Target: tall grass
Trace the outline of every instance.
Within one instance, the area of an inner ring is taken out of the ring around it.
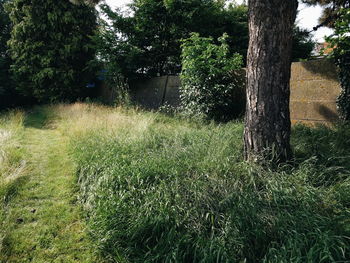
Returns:
[[[309,128],[302,126],[294,127],[292,141],[296,158],[294,163],[272,170],[248,164],[242,160],[242,123],[232,122],[224,125],[197,123],[166,117],[160,114],[108,108],[92,105],[77,104],[70,106],[61,106],[56,109],[61,119],[58,127],[69,136],[72,154],[76,164],[78,182],[91,234],[105,258],[112,262],[301,262],[350,262],[350,130],[348,126],[340,126],[330,129],[325,127]]]
[[[17,192],[21,180],[25,174],[26,167],[26,163],[23,157],[23,149],[21,145],[21,140],[23,133],[23,124],[24,114],[20,111],[12,111],[0,116],[0,250],[1,252],[2,242],[5,234],[6,228],[3,224],[6,213],[6,206]]]
[[[14,193],[16,183],[20,177],[24,174],[25,165],[25,161],[23,159],[23,150],[21,146],[21,138],[23,130],[23,112],[17,111],[12,111],[0,118],[0,196],[2,205],[6,204]]]

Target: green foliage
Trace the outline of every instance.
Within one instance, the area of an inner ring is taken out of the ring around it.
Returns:
[[[10,71],[11,59],[9,55],[8,49],[7,42],[10,38],[10,35],[12,27],[11,22],[8,15],[5,10],[5,4],[10,0],[0,0],[0,110],[8,107],[13,106],[18,102],[19,97],[15,90],[15,86],[12,80]]]
[[[74,112],[75,106],[67,110],[70,119],[65,119],[66,125],[61,128],[70,135],[72,152],[77,164],[77,175],[83,202],[89,223],[89,230],[105,258],[112,262],[200,262],[204,263],[223,262],[285,262],[346,262],[350,257],[350,178],[350,130],[348,126],[341,126],[330,129],[324,127],[310,128],[299,126],[293,130],[292,142],[297,159],[294,165],[283,166],[272,171],[248,164],[242,160],[242,139],[243,127],[242,123],[210,124],[192,123],[162,116],[158,114],[107,110],[91,106],[83,112]],[[89,125],[84,125],[83,132],[71,132],[82,126],[81,119],[85,119]],[[108,129],[103,128],[108,119]]]
[[[11,23],[7,13],[5,12],[4,5],[9,1],[7,0],[0,0],[0,58],[3,59],[7,54],[7,41],[8,41],[10,37],[11,27]]]
[[[228,36],[225,34],[217,40],[221,45],[216,45],[211,38],[205,38],[201,37],[195,32],[191,37],[183,41],[182,48],[182,64],[180,96],[183,110],[190,115],[197,115],[220,121],[226,121],[238,116],[243,112],[245,103],[244,96],[244,77],[240,71],[242,64],[242,56],[236,53],[231,55],[226,41]]]
[[[12,69],[18,90],[26,96],[32,96],[41,102],[47,102],[61,100],[66,100],[71,101],[84,96],[86,93],[86,84],[94,78],[94,74],[88,68],[88,63],[94,58],[95,52],[91,45],[91,41],[90,37],[95,29],[96,25],[96,12],[94,8],[83,5],[75,5],[68,1],[40,0],[14,0],[8,5],[8,9],[13,26],[11,37],[9,43],[11,55],[13,60]]]
[[[342,88],[340,96],[338,97],[337,104],[341,119],[349,121],[350,119],[350,55],[350,34],[349,36],[350,28],[350,8],[346,9],[341,9],[339,18],[336,21],[334,25],[335,32],[333,36],[327,38],[327,40],[331,45],[335,47],[332,54],[339,69],[338,73]]]
[[[128,83],[128,79],[126,76],[131,76],[130,72],[135,71],[134,65],[138,64],[134,59],[137,57],[133,55],[139,52],[135,49],[119,36],[114,27],[104,20],[100,19],[99,21],[100,25],[99,31],[93,38],[94,44],[97,48],[97,54],[95,62],[99,68],[103,68],[101,75],[104,87],[110,91],[109,99],[104,101],[105,103],[116,106],[126,106],[130,104],[129,90]]]
[[[111,23],[101,22],[100,34],[97,44],[101,58],[110,65],[113,71],[121,71],[123,75],[129,78],[136,78],[139,74],[150,76],[169,74],[178,74],[181,70],[181,40],[190,37],[190,32],[196,32],[205,37],[211,37],[216,41],[224,32],[228,34],[227,42],[231,53],[240,53],[245,63],[248,46],[248,9],[246,5],[240,5],[230,4],[226,1],[200,0],[170,0],[166,1],[154,0],[134,0],[129,6],[128,12],[124,14],[121,10],[112,11],[109,6],[105,4],[101,5],[102,12]],[[312,42],[308,33],[304,30],[296,28],[294,42],[293,60],[304,59],[309,57],[311,53]]]
[[[181,39],[188,38],[191,32],[197,32],[206,37],[212,36],[215,40],[225,32],[235,37],[229,40],[231,52],[237,52],[245,56],[248,44],[247,7],[230,5],[225,8],[225,1],[203,0],[191,0],[187,1],[175,0],[166,1],[154,0],[135,0],[129,6],[130,14],[124,14],[119,10],[113,11],[106,5],[101,5],[102,11],[113,24],[102,23],[101,41],[98,42],[100,51],[109,63],[115,64],[115,71],[121,70],[124,76],[131,78],[140,74],[151,76],[180,73],[181,69],[181,43]]]
[[[100,64],[106,72],[107,81],[111,83],[115,82],[114,79],[118,79],[124,76],[127,76],[132,78],[133,74],[137,71],[139,63],[139,56],[141,52],[138,48],[131,45],[129,43],[125,38],[121,36],[119,30],[114,26],[102,19],[99,19],[99,29],[97,34],[93,37],[94,43],[97,48],[97,58],[96,62]],[[107,6],[102,6],[103,10],[110,15],[113,15],[108,11],[112,12]]]

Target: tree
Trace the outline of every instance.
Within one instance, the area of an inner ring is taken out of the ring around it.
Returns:
[[[229,4],[225,1],[203,0],[190,0],[186,1],[176,0],[163,1],[159,0],[134,0],[129,7],[130,13],[124,14],[119,10],[112,11],[107,4],[101,5],[102,10],[112,23],[101,21],[101,32],[100,37],[97,41],[101,57],[111,65],[115,66],[115,71],[119,71],[130,78],[136,77],[140,74],[148,76],[154,76],[158,74],[178,74],[181,70],[181,40],[189,37],[191,32],[197,32],[203,37],[212,37],[218,45],[217,39],[226,32],[228,36],[227,43],[229,44],[230,54],[239,53],[243,58],[245,65],[248,46],[248,9],[246,5]],[[308,32],[296,27],[294,37],[295,48],[293,52],[293,61],[310,57],[313,45]]]
[[[311,33],[308,30],[295,26],[293,32],[292,53],[292,61],[298,61],[302,59],[310,59],[315,46],[315,42],[312,39]]]
[[[19,91],[26,96],[34,96],[39,102],[63,101],[71,101],[84,96],[86,91],[85,86],[94,76],[88,67],[89,62],[94,58],[95,51],[92,47],[90,38],[96,28],[96,12],[94,8],[83,4],[75,5],[68,1],[40,0],[13,0],[8,7],[9,12],[13,27],[9,43],[11,55],[13,62],[11,68]]]
[[[0,0],[0,55],[0,95],[2,98],[9,88],[9,81],[8,74],[10,62],[10,59],[8,53],[7,42],[10,38],[11,24],[10,20],[7,14],[4,9],[4,4],[8,1],[6,0]]]
[[[7,43],[10,38],[11,34],[12,26],[10,19],[4,7],[9,0],[0,0],[0,110],[18,105],[21,101],[21,98],[17,92],[16,92],[14,83],[12,79],[12,75],[10,71],[10,67],[12,62],[10,57],[8,48]]]
[[[324,9],[323,14],[320,19],[320,23],[318,26],[314,27],[314,31],[321,27],[323,26],[334,27],[335,23],[335,22],[339,17],[340,13],[338,12],[342,9],[346,8],[350,8],[350,0],[302,0],[302,2],[307,4],[310,5],[320,5],[325,8]]]
[[[189,37],[191,32],[197,32],[204,37],[212,37],[217,40],[225,31],[230,37],[229,41],[231,49],[230,52],[233,53],[237,52],[245,56],[247,49],[248,42],[247,17],[247,8],[244,6],[238,6],[230,5],[225,8],[225,1],[205,0],[190,0],[186,1],[176,0],[134,0],[129,7],[132,15],[124,15],[119,10],[113,11],[106,5],[100,5],[103,12],[112,22],[112,26],[105,23],[102,37],[113,44],[109,48],[100,41],[103,50],[109,49],[109,54],[114,53],[114,57],[117,57],[125,74],[130,76],[136,73],[140,73],[150,76],[179,73],[181,70],[181,40]],[[125,61],[134,62],[131,64],[125,65]],[[115,47],[112,52],[111,47]]]
[[[297,0],[249,0],[249,34],[250,38],[248,51],[247,74],[247,87],[246,91],[247,97],[244,137],[245,155],[245,160],[256,161],[271,159],[281,162],[285,161],[291,158],[290,140],[290,132],[291,128],[289,107],[291,60],[293,26],[296,18],[298,4]]]
[[[8,15],[5,11],[4,6],[8,1],[9,0],[0,0],[0,57],[3,58],[7,55],[7,41],[8,41],[10,37],[11,27],[11,23]]]

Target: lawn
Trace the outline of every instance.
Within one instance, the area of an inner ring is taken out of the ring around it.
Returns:
[[[69,159],[66,139],[51,124],[55,114],[54,109],[41,107],[27,112],[19,111],[12,111],[0,117],[0,146],[1,154],[0,165],[0,263],[25,263],[29,262],[42,263],[50,262],[61,263],[82,262],[87,263],[103,262],[94,254],[93,243],[88,237],[81,207],[77,204],[77,196],[74,163]]]
[[[64,209],[74,209],[75,220],[67,216],[64,222],[79,222],[81,230],[90,236],[80,246],[94,245],[86,251],[72,250],[64,253],[72,255],[98,254],[107,262],[207,262],[350,262],[350,126],[338,125],[334,128],[294,126],[292,143],[295,159],[291,163],[270,168],[249,164],[242,160],[242,142],[243,126],[240,121],[219,124],[166,116],[159,113],[145,112],[133,109],[113,108],[91,104],[77,104],[39,107],[29,114],[31,122],[19,129],[19,135],[23,132],[25,140],[36,138],[40,147],[30,155],[24,150],[29,148],[24,144],[23,158],[28,157],[29,163],[43,159],[46,166],[35,166],[37,171],[45,171],[39,179],[43,181],[42,191],[49,182],[44,180],[45,175],[52,179],[63,171],[71,176],[60,176],[59,187],[51,187],[50,193],[60,200],[71,200]],[[65,237],[74,241],[75,228],[67,228]],[[53,210],[63,211],[58,202],[53,204]],[[2,119],[2,127],[9,122],[6,114]],[[18,201],[24,201],[30,197],[17,195]],[[20,189],[31,183],[32,176],[28,174],[28,181]],[[56,245],[58,253],[65,249]],[[71,262],[90,262],[79,259]]]

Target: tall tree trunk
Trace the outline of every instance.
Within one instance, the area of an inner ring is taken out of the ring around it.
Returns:
[[[249,0],[249,33],[250,39],[249,43],[247,67],[247,99],[244,136],[245,154],[245,159],[249,161],[259,161],[268,159],[272,159],[279,162],[285,161],[291,158],[290,139],[290,133],[291,127],[289,106],[292,38],[292,31],[296,16],[298,3],[297,0]]]

